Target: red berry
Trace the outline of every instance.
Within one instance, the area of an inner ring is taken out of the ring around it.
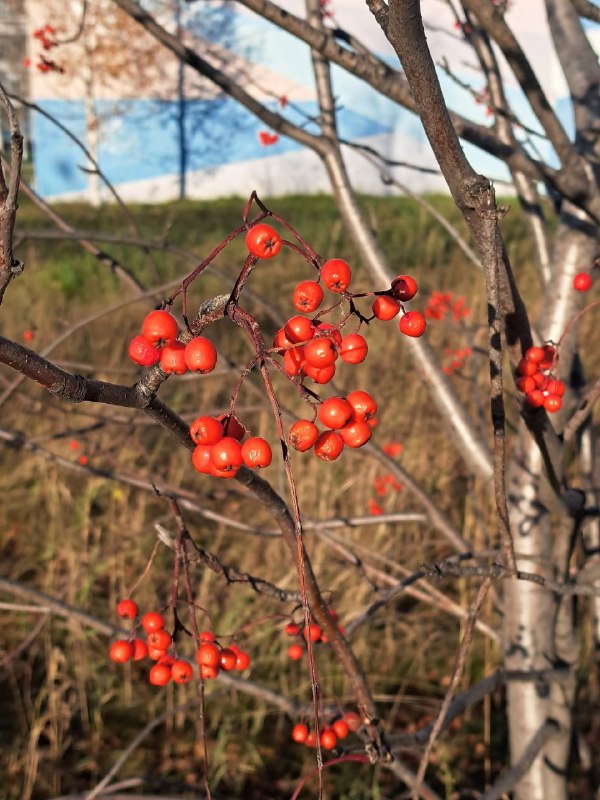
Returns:
[[[344,720],[348,726],[349,730],[353,732],[357,732],[362,725],[362,721],[358,714],[354,712],[349,712],[344,715]]]
[[[250,468],[262,468],[267,467],[271,464],[272,458],[272,452],[269,443],[264,439],[260,437],[250,437],[241,445],[241,453],[244,464]]]
[[[322,301],[324,296],[323,290],[317,282],[309,280],[305,280],[298,284],[295,288],[293,294],[293,305],[300,311],[308,313],[314,312],[318,308]]]
[[[295,376],[300,374],[303,368],[305,362],[304,353],[304,347],[300,346],[296,346],[284,352],[283,359],[283,364],[286,374],[290,376]]]
[[[368,346],[366,340],[359,334],[350,334],[342,338],[340,349],[340,357],[345,363],[354,364],[358,364],[365,360],[368,352]]]
[[[345,260],[333,258],[325,262],[321,268],[320,273],[321,279],[326,287],[330,290],[337,293],[343,293],[347,288],[351,280],[351,269]]]
[[[425,332],[426,326],[426,321],[423,315],[417,311],[409,311],[400,318],[399,325],[400,331],[404,334],[411,337],[420,337]]]
[[[225,671],[230,671],[235,669],[237,661],[238,655],[239,654],[230,648],[225,648],[221,651],[220,658],[220,667]]]
[[[247,231],[245,240],[247,248],[252,255],[262,259],[268,259],[277,255],[280,251],[282,246],[282,242],[281,238],[275,229],[263,222],[252,227]]]
[[[339,719],[332,723],[332,728],[335,734],[338,739],[345,739],[349,732],[349,727],[347,722],[343,719]]]
[[[151,669],[149,675],[149,680],[152,685],[161,686],[168,684],[171,679],[172,673],[171,667],[166,664],[156,664]]]
[[[129,345],[128,352],[129,357],[138,365],[147,367],[154,366],[160,359],[160,350],[149,343],[141,334],[132,339]]]
[[[405,275],[400,275],[393,280],[391,286],[391,291],[396,298],[402,302],[411,300],[416,294],[418,290],[418,286],[415,280],[411,276]]]
[[[284,633],[289,636],[295,636],[299,633],[300,629],[299,625],[292,621],[286,624],[284,628]]]
[[[525,397],[526,402],[531,406],[536,408],[544,405],[545,398],[543,392],[539,389],[535,389],[535,390],[526,394]]]
[[[332,336],[334,340],[339,347],[342,341],[342,335],[338,328],[330,323],[326,322],[321,322],[316,325],[316,332],[325,332]]]
[[[525,357],[527,360],[537,364],[544,360],[545,353],[542,347],[533,346],[528,348],[525,354]]]
[[[220,667],[218,665],[214,666],[204,665],[200,665],[200,674],[203,679],[207,680],[211,680],[216,679],[220,671]]]
[[[525,376],[533,376],[539,371],[540,367],[538,363],[531,361],[523,357],[519,362],[517,366],[517,371],[520,375]]]
[[[246,651],[238,650],[235,668],[238,671],[243,671],[249,667],[251,659],[249,655]]]
[[[306,725],[300,723],[296,724],[292,730],[292,740],[297,743],[305,743],[308,737],[308,729]]]
[[[319,739],[321,746],[324,750],[330,750],[334,748],[336,744],[337,740],[335,733],[330,728],[326,728],[321,732]]]
[[[372,435],[372,429],[366,421],[352,421],[338,431],[345,445],[352,448],[359,448],[368,442]]]
[[[320,626],[314,623],[310,623],[308,627],[304,629],[303,634],[306,640],[310,639],[310,641],[315,642],[319,641],[322,635],[322,630]]]
[[[133,642],[133,654],[132,658],[136,661],[143,660],[148,654],[148,648],[145,642],[139,638],[135,638]]]
[[[319,431],[316,425],[308,420],[302,419],[294,423],[290,429],[288,440],[291,447],[300,452],[304,452],[310,449],[315,443],[319,435]]]
[[[171,676],[173,681],[178,684],[185,684],[189,682],[193,676],[193,668],[187,661],[175,660],[171,666]]]
[[[334,363],[338,356],[337,349],[333,338],[327,337],[319,337],[313,339],[304,346],[304,356],[308,364],[315,368],[320,369],[330,366]]]
[[[282,328],[277,331],[273,340],[273,346],[277,351],[279,355],[283,355],[286,348],[293,344],[293,343],[288,340],[285,334],[285,328]]]
[[[197,444],[208,445],[212,445],[218,442],[224,436],[223,427],[220,421],[213,417],[209,416],[200,416],[191,423],[190,428],[190,435],[193,441]]]
[[[210,456],[212,448],[212,445],[197,445],[192,454],[192,463],[195,469],[201,473],[206,474],[211,474],[210,463]]]
[[[549,394],[545,397],[543,405],[546,411],[550,413],[555,413],[559,411],[562,406],[562,398],[557,395],[553,394]]]
[[[316,735],[315,731],[310,731],[305,741],[306,745],[310,747],[315,747],[316,745]]]
[[[288,648],[287,655],[290,660],[297,661],[301,659],[304,651],[303,647],[299,644],[293,644]]]
[[[210,462],[217,470],[234,475],[242,464],[242,455],[241,446],[238,440],[229,436],[221,439],[219,442],[212,446],[210,457]]]
[[[320,458],[325,461],[332,461],[338,458],[344,448],[344,444],[342,438],[336,431],[330,430],[320,434],[314,446],[314,453]]]
[[[185,363],[190,370],[203,374],[211,372],[215,367],[217,360],[217,350],[211,341],[204,337],[198,336],[189,341],[185,348]]]
[[[353,419],[357,421],[367,421],[375,417],[377,410],[377,405],[372,397],[368,392],[360,390],[356,390],[351,392],[347,395],[346,399],[353,409]]]
[[[583,292],[587,292],[591,288],[592,284],[592,279],[589,273],[581,272],[574,276],[573,281],[573,288],[578,291]]]
[[[149,612],[142,616],[142,626],[147,633],[161,629],[165,627],[165,620],[163,616],[156,612]]]
[[[533,377],[529,376],[522,376],[516,380],[516,385],[519,390],[524,393],[528,393],[536,389],[536,383]]]
[[[185,345],[181,342],[175,341],[170,344],[165,345],[161,350],[160,359],[160,366],[164,373],[171,374],[176,374],[180,375],[185,373],[188,369],[185,357]]]
[[[216,641],[216,635],[211,630],[206,630],[199,633],[199,639],[201,643],[214,642]]]
[[[220,661],[221,650],[218,645],[213,642],[205,642],[198,647],[195,658],[198,664],[211,667],[219,667]]]
[[[327,427],[331,429],[339,429],[345,426],[353,417],[354,412],[352,407],[346,399],[339,397],[333,397],[327,399],[320,405],[318,413],[319,420]]]
[[[232,437],[240,441],[244,438],[246,431],[245,427],[244,427],[235,415],[227,415],[223,414],[218,417],[218,421],[222,424],[224,436]]]
[[[315,382],[321,385],[325,385],[334,377],[336,370],[335,364],[326,367],[318,368],[306,363],[304,363],[302,368],[305,374]]]
[[[150,646],[148,649],[148,657],[152,660],[159,662],[166,654],[165,650],[159,648],[155,648]]]
[[[119,616],[125,619],[133,619],[138,616],[139,611],[137,603],[131,599],[122,599],[117,605],[117,612]]]
[[[129,641],[120,639],[113,642],[110,647],[109,652],[109,656],[111,660],[117,663],[125,663],[133,657],[134,653],[134,645]]]
[[[386,321],[393,319],[399,313],[400,307],[399,301],[395,298],[388,295],[382,295],[375,298],[372,307],[372,311],[376,318]]]
[[[176,340],[179,331],[177,320],[168,312],[164,310],[157,310],[149,313],[145,318],[142,325],[142,335],[152,346],[161,347]]]
[[[315,328],[311,320],[301,315],[297,315],[290,318],[287,322],[284,328],[284,332],[287,339],[293,343],[302,343],[311,340],[315,334]]]
[[[164,651],[168,649],[172,642],[172,637],[166,630],[161,628],[162,629],[154,630],[148,633],[147,640],[148,646],[155,649],[159,649]]]
[[[565,385],[563,381],[557,379],[553,379],[547,381],[545,388],[549,395],[555,395],[561,398],[565,395]]]

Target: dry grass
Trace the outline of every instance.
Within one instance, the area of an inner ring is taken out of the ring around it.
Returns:
[[[151,688],[139,666],[121,669],[107,661],[107,641],[77,624],[48,615],[33,640],[13,658],[11,653],[32,631],[41,616],[30,612],[2,612],[3,679],[0,683],[0,760],[7,800],[37,800],[91,787],[150,718],[195,696],[195,687]],[[114,605],[139,576],[155,543],[155,522],[175,528],[164,500],[122,483],[72,472],[42,457],[4,447],[0,452],[0,538],[2,574],[115,623]],[[34,385],[24,383],[0,412],[3,427],[21,431],[49,451],[72,461],[85,454],[92,466],[156,482],[165,482],[193,492],[203,507],[257,526],[273,527],[261,508],[237,487],[200,476],[190,468],[189,455],[137,413],[92,406],[65,407]],[[479,547],[489,543],[489,495],[470,480],[446,432],[389,323],[370,331],[371,359],[341,376],[340,387],[373,388],[382,409],[377,442],[402,442],[401,462],[429,491],[466,537]],[[454,616],[405,596],[375,617],[353,640],[390,730],[406,730],[431,718],[451,669],[461,626]],[[216,684],[208,688],[208,727],[212,785],[235,797],[286,797],[313,756],[290,742],[290,722],[272,708],[241,693],[225,692]],[[41,350],[75,320],[123,300],[123,291],[112,274],[72,244],[28,242],[21,249],[28,271],[10,287],[2,312],[2,333],[19,340],[25,328],[35,329],[34,345]],[[463,329],[454,324],[431,324],[429,339],[443,358],[445,347],[484,346],[481,278],[444,233],[414,203],[364,198],[397,272],[411,271],[422,286],[422,304],[433,289],[465,296],[472,312]],[[306,666],[287,663],[280,622],[292,609],[237,585],[229,587],[207,570],[194,572],[196,599],[219,634],[235,634],[252,653],[251,679],[300,702],[310,697]],[[328,466],[307,455],[294,458],[303,514],[314,519],[366,514],[373,498],[387,511],[420,510],[404,489],[378,497],[373,487],[382,467],[360,453],[346,453],[340,461]],[[201,785],[197,723],[194,712],[177,714],[138,748],[119,777],[140,777],[146,790],[181,796]],[[138,374],[126,359],[126,344],[139,326],[145,307],[140,302],[81,329],[55,350],[52,357],[86,374],[130,384]],[[429,525],[412,523],[346,529],[340,532],[349,551],[357,553],[378,587],[386,576],[402,577],[395,563],[410,569],[450,551]],[[296,587],[296,575],[282,541],[253,536],[189,513],[185,516],[194,538],[229,563],[286,587]],[[144,231],[155,239],[168,229],[169,241],[190,247],[200,258],[239,221],[242,200],[134,209]],[[502,715],[488,742],[482,721],[483,712],[476,707],[437,750],[436,765],[450,787],[481,772],[484,759],[471,757],[478,747],[502,759]],[[306,540],[323,588],[330,592],[343,621],[374,598],[374,589],[341,552],[312,533]],[[353,257],[329,197],[283,199],[275,205],[323,254]],[[225,409],[236,374],[221,368],[216,375],[168,381],[160,395],[187,417]],[[282,316],[291,312],[290,290],[305,273],[301,260],[288,256],[257,271],[251,285]],[[331,798],[385,797],[390,778],[345,764],[325,776]],[[166,281],[190,269],[181,259],[158,252],[155,266],[133,248],[105,245],[147,285]],[[463,399],[485,426],[485,360],[475,354],[454,379]],[[145,609],[154,608],[168,601],[173,555],[163,547],[136,598]],[[209,294],[226,291],[241,263],[242,247],[236,243],[218,259],[220,276],[207,276],[191,294],[192,307]],[[124,230],[118,210],[65,207],[60,210],[77,227],[110,231]],[[316,653],[324,700],[351,704],[347,687],[327,648]],[[534,294],[535,282],[521,220],[515,211],[507,219],[513,259],[520,265],[525,293]],[[254,432],[273,437],[274,427],[264,398],[244,389],[238,413]],[[209,334],[234,364],[244,363],[250,352],[240,333],[220,322]],[[478,635],[466,672],[469,682],[494,667],[498,654]],[[25,205],[18,218],[21,229],[47,226],[35,210]],[[442,587],[465,608],[474,592],[471,584]],[[302,404],[278,378],[283,403],[298,411]],[[277,489],[286,492],[280,462],[266,473]],[[276,325],[252,302],[248,303],[272,335]],[[357,289],[372,289],[365,274],[357,264]],[[14,376],[7,370],[0,371],[0,390]],[[447,198],[435,201],[457,220]],[[494,625],[498,622],[489,604],[484,617]]]

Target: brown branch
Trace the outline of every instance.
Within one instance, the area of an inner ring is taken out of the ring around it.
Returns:
[[[581,16],[595,22],[600,23],[600,8],[588,0],[571,0],[571,3],[578,13]]]
[[[18,205],[17,201],[21,175],[21,169],[23,149],[23,140],[15,111],[3,86],[0,83],[0,103],[7,116],[11,133],[11,165],[9,181],[7,185],[3,167],[4,162],[0,160],[0,305],[7,287],[11,280],[23,271],[23,264],[14,258],[13,249],[13,233]]]
[[[283,589],[263,579],[245,572],[240,572],[234,567],[223,564],[219,557],[194,542],[188,532],[189,537],[184,544],[188,560],[191,564],[195,563],[205,565],[216,574],[225,578],[227,584],[238,583],[243,583],[248,585],[256,592],[273,598],[281,602],[300,602],[300,593],[296,591]],[[175,549],[176,536],[160,524],[155,524],[161,542],[171,549]]]

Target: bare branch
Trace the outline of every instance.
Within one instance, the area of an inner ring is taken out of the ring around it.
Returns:
[[[11,165],[9,182],[7,186],[3,168],[4,162],[0,161],[0,305],[7,287],[11,280],[23,271],[23,264],[14,258],[13,249],[13,233],[18,205],[17,200],[20,182],[23,150],[23,140],[15,111],[3,86],[0,83],[0,103],[7,116],[11,133]]]

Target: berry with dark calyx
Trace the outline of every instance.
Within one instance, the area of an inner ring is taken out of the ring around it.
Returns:
[[[338,739],[345,739],[349,732],[349,727],[347,721],[343,719],[338,719],[332,723],[331,727],[335,734]]]
[[[217,351],[213,343],[205,337],[199,336],[190,340],[185,347],[185,362],[189,370],[203,374],[207,374],[214,370],[217,362]]]
[[[300,722],[293,727],[292,732],[292,740],[297,743],[305,743],[308,737],[308,727]]]
[[[334,748],[337,742],[337,738],[333,730],[329,728],[325,728],[321,733],[319,739],[321,746],[324,750],[330,750]]]
[[[388,321],[396,317],[400,310],[400,302],[394,297],[387,295],[382,295],[375,298],[372,307],[373,314],[378,319],[384,321]]]
[[[584,272],[580,272],[574,276],[573,281],[573,287],[576,291],[585,292],[589,291],[592,285],[592,279],[589,274]]]
[[[203,680],[211,680],[216,679],[220,671],[220,667],[218,665],[214,666],[204,665],[200,665],[200,674]]]
[[[125,619],[133,619],[138,616],[139,610],[137,603],[131,599],[122,599],[117,605],[117,612],[119,616]]]
[[[245,239],[247,248],[251,254],[261,259],[268,259],[274,257],[280,252],[282,245],[282,241],[280,236],[274,228],[264,223],[260,223],[253,226],[247,231]]]
[[[213,417],[204,415],[197,418],[190,424],[190,435],[193,441],[197,444],[208,445],[212,445],[219,441],[224,435],[222,423],[217,419]]]
[[[142,335],[151,346],[158,347],[162,347],[175,341],[179,331],[179,327],[176,319],[168,311],[162,310],[157,310],[149,313],[145,318],[142,325]]]
[[[172,642],[172,636],[164,629],[158,629],[148,633],[147,640],[148,646],[153,648],[162,650],[164,651],[168,649]]]
[[[287,653],[289,660],[297,661],[301,659],[303,655],[304,651],[303,647],[299,644],[292,644],[288,649]]]
[[[186,362],[185,355],[186,346],[181,342],[175,341],[164,346],[161,351],[160,358],[160,366],[164,373],[183,375],[188,369]]]
[[[193,668],[187,661],[179,660],[175,660],[171,666],[171,676],[173,681],[178,684],[185,684],[189,682],[193,676]]]
[[[359,334],[349,334],[343,338],[340,347],[340,357],[343,362],[351,364],[357,364],[364,361],[368,352],[368,346],[366,340]]]
[[[337,459],[345,446],[343,440],[337,431],[331,430],[320,434],[313,448],[315,454],[321,459],[325,461],[332,461]]]
[[[171,667],[166,664],[156,664],[151,669],[149,675],[149,680],[152,685],[161,686],[168,684],[171,679],[172,673]]]
[[[220,472],[235,475],[242,464],[242,454],[240,442],[231,436],[227,436],[211,447],[210,462],[213,467]]]
[[[115,641],[110,645],[109,654],[110,659],[116,663],[125,663],[133,658],[134,652],[134,647],[132,643],[126,640],[119,639]]]
[[[309,313],[313,312],[318,308],[322,301],[324,296],[324,292],[321,286],[316,281],[306,280],[298,284],[295,288],[293,294],[293,304],[299,311]]]
[[[310,319],[301,315],[295,315],[288,320],[284,328],[284,332],[287,339],[294,344],[306,342],[312,339],[315,334],[315,327]]]
[[[418,286],[415,280],[411,276],[405,275],[400,275],[393,280],[391,286],[391,292],[397,299],[403,302],[411,300],[418,293]]]
[[[347,395],[346,399],[353,409],[353,419],[356,421],[368,421],[376,416],[377,410],[377,405],[372,397],[368,392],[361,390],[356,390],[351,392]]]
[[[352,421],[338,431],[345,445],[351,448],[359,448],[368,442],[372,435],[372,429],[366,421]]]
[[[244,464],[251,469],[268,467],[271,463],[272,459],[272,452],[269,444],[263,437],[250,437],[241,445],[241,453]]]
[[[352,407],[346,399],[339,397],[331,397],[322,402],[319,408],[318,417],[322,424],[331,429],[339,429],[348,424],[353,417],[354,412]]]
[[[290,429],[288,437],[288,441],[291,447],[300,452],[305,452],[313,447],[319,435],[319,428],[312,422],[306,419],[302,419],[294,423]]]
[[[160,359],[161,351],[149,343],[141,334],[132,339],[129,345],[128,352],[129,357],[138,365],[147,367],[154,366]]]
[[[142,626],[147,633],[161,629],[165,627],[165,620],[162,614],[155,612],[148,612],[142,616]]]
[[[338,293],[342,293],[347,290],[349,284],[352,276],[350,267],[344,260],[335,258],[325,262],[321,268],[320,272],[320,276],[323,283],[329,290]]]
[[[334,363],[338,356],[337,348],[332,337],[324,336],[326,337],[318,337],[313,339],[304,346],[304,357],[307,363],[313,367],[320,369],[330,366]]]
[[[399,324],[399,328],[402,333],[410,337],[416,338],[422,336],[426,329],[426,321],[424,316],[418,311],[409,311],[400,318]]]

